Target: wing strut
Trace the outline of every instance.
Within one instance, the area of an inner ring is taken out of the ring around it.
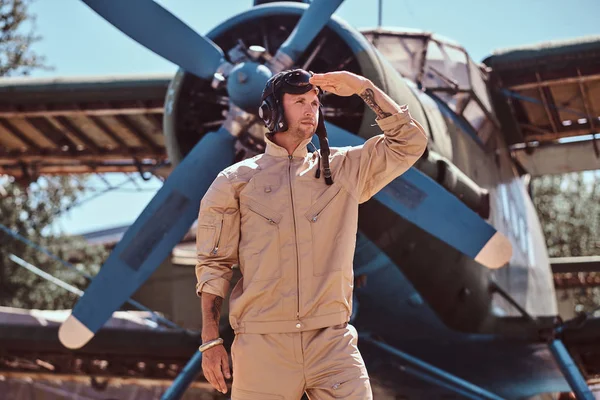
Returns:
[[[548,339],[549,347],[560,369],[576,397],[576,399],[583,400],[594,400],[595,398],[588,385],[583,375],[564,344],[562,340],[564,332],[570,329],[577,329],[581,328],[589,317],[595,313],[600,307],[590,312],[582,313],[577,316],[558,325],[551,331],[551,335]]]
[[[202,353],[199,351],[196,352],[178,375],[170,387],[165,392],[161,398],[161,400],[175,400],[180,399],[201,370],[202,360]]]
[[[550,344],[550,349],[569,385],[575,394],[577,399],[582,400],[594,400],[595,398],[588,386],[578,367],[577,366],[564,345],[561,339],[554,339]]]
[[[497,395],[443,370],[425,362],[398,349],[375,339],[368,334],[359,336],[361,339],[379,348],[384,351],[401,359],[412,366],[404,366],[403,371],[425,381],[447,389],[468,398],[473,399],[503,400],[503,398]]]

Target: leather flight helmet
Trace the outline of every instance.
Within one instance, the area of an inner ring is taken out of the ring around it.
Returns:
[[[313,90],[314,86],[308,81],[314,73],[300,69],[295,69],[293,70],[283,71],[271,77],[266,84],[261,97],[262,102],[259,111],[259,115],[269,131],[268,135],[271,140],[276,133],[286,131],[288,127],[283,108],[283,93],[296,94],[303,94]],[[315,133],[317,134],[321,150],[319,156],[321,160],[325,182],[329,185],[334,184],[329,166],[329,158],[330,152],[322,110],[320,106],[319,111],[318,125]],[[317,169],[315,177],[318,179],[320,176],[321,168],[320,164]],[[319,101],[321,100],[322,90],[317,87],[318,91]]]
[[[313,90],[314,86],[308,81],[314,73],[300,69],[293,69],[280,72],[269,79],[266,84],[261,97],[261,105],[259,109],[259,115],[264,122],[271,135],[280,132],[286,131],[288,127],[283,108],[283,93],[296,94],[303,94]],[[321,96],[321,91],[319,88],[319,100]]]

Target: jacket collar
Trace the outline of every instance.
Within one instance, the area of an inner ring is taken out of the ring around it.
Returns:
[[[286,149],[276,144],[272,141],[265,135],[264,140],[265,138],[266,146],[265,153],[272,156],[279,157],[286,157],[289,155]],[[299,157],[304,158],[308,154],[307,145],[312,141],[312,135],[311,137],[303,140],[294,151],[292,155],[294,157]]]

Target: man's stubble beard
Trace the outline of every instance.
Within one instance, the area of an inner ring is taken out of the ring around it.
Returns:
[[[297,125],[290,127],[288,130],[288,134],[292,136],[295,142],[299,143],[308,138],[306,133],[298,126]],[[313,133],[314,132],[311,132],[311,137]]]

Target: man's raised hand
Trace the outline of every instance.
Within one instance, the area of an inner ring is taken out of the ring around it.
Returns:
[[[370,81],[366,78],[347,71],[337,71],[320,74],[314,74],[310,79],[310,83],[321,88],[323,90],[339,96],[350,96],[354,94],[360,94],[365,88],[369,87]]]

